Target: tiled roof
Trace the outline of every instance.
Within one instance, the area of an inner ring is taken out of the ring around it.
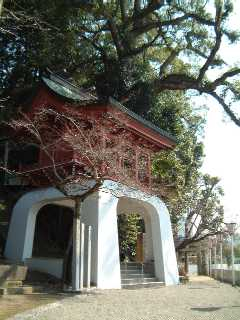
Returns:
[[[43,82],[52,90],[56,93],[64,98],[70,99],[80,105],[86,105],[98,102],[98,98],[95,96],[88,90],[83,89],[76,86],[69,81],[54,73],[49,71],[47,76],[42,77]],[[171,140],[174,144],[177,142],[176,138],[147,120],[130,110],[114,99],[110,97],[109,100],[110,105],[119,109],[123,112],[127,114],[132,118],[138,121],[147,127],[151,129],[164,137]]]
[[[89,90],[85,90],[76,86],[70,82],[66,79],[63,78],[58,75],[51,72],[49,72],[48,76],[43,76],[42,79],[45,84],[52,90],[56,93],[68,99],[70,99],[76,102],[83,103],[90,103],[94,102],[98,100],[95,96],[90,93]]]

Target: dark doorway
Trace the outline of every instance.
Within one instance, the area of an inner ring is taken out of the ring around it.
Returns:
[[[33,257],[43,257],[60,258],[64,258],[65,253],[68,245],[72,228],[73,216],[73,211],[71,208],[50,204],[40,209],[37,216],[36,223],[34,240],[33,249]]]

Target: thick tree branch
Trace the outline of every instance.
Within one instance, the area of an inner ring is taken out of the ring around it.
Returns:
[[[135,12],[134,16],[134,20],[138,19],[142,19],[146,17],[150,14],[154,12],[154,11],[160,9],[164,4],[165,6],[165,1],[163,0],[151,0],[147,6],[140,11],[139,12]],[[132,17],[131,20],[128,22],[132,23]]]
[[[205,63],[200,70],[198,78],[198,80],[200,83],[203,79],[207,70],[211,66],[220,47],[221,43],[222,35],[221,27],[221,22],[222,8],[217,6],[216,11],[215,25],[214,28],[216,37],[215,39],[215,43]]]
[[[164,73],[167,68],[174,60],[178,55],[180,51],[181,50],[172,50],[170,54],[160,67],[159,75],[160,79],[161,77]]]
[[[127,18],[127,4],[126,0],[120,0],[120,6],[122,21],[125,22]]]
[[[228,71],[224,73],[223,74],[223,75],[218,78],[217,79],[213,81],[211,85],[214,90],[219,86],[225,83],[224,82],[224,81],[231,77],[233,77],[239,74],[240,74],[240,68],[237,68],[231,71]]]
[[[116,24],[113,18],[109,18],[107,24],[108,22],[109,29],[111,33],[113,41],[115,45],[118,55],[119,58],[123,57],[122,56],[123,50],[122,42],[119,36],[119,32]]]

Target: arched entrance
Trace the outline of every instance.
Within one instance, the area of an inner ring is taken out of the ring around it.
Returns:
[[[11,260],[24,262],[31,269],[49,273],[59,278],[62,278],[63,262],[63,257],[61,257],[65,245],[61,244],[62,250],[60,249],[54,255],[54,245],[58,247],[62,240],[56,238],[56,225],[55,227],[56,217],[63,218],[63,216],[59,212],[64,211],[70,214],[68,221],[72,219],[72,210],[73,204],[72,200],[65,198],[64,195],[54,188],[49,188],[45,189],[40,189],[27,193],[20,198],[13,209],[5,251],[5,257]],[[50,234],[43,240],[44,234],[49,226],[51,225],[51,236]],[[51,241],[52,245],[49,248],[49,241],[48,237],[52,237]],[[50,221],[48,226],[46,217],[47,216]],[[69,226],[65,228],[70,229],[70,222],[68,222]],[[62,237],[60,233],[58,237]]]
[[[92,225],[91,278],[91,282],[99,288],[121,288],[121,280],[119,250],[117,218],[117,214],[137,212],[144,218],[145,226],[144,261],[153,261],[156,278],[168,285],[177,284],[179,280],[177,266],[175,251],[169,214],[165,205],[159,198],[151,196],[139,191],[134,191],[127,187],[111,181],[106,181],[102,189],[85,199],[82,206],[81,220],[87,225]],[[68,199],[54,188],[48,188],[27,193],[19,200],[13,210],[5,252],[5,256],[9,259],[17,261],[22,261],[26,263],[27,259],[32,258],[32,252],[36,220],[37,215],[40,209],[46,205],[53,204],[73,208],[73,201]]]
[[[155,208],[146,201],[140,200],[135,198],[125,197],[121,197],[118,202],[117,209],[117,214],[120,218],[123,214],[130,217],[134,212],[139,218],[139,231],[136,240],[135,244],[136,248],[136,254],[135,259],[130,259],[130,261],[134,261],[141,264],[143,269],[146,268],[146,270],[151,270],[152,276],[156,276],[158,280],[163,282],[165,281],[164,272],[163,260],[161,246],[159,246],[161,242],[161,232],[158,228],[153,229],[153,225],[159,222],[159,218]],[[153,246],[155,241],[155,247]]]

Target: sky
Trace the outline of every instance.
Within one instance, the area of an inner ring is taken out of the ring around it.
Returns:
[[[225,195],[222,202],[225,210],[225,222],[233,222],[237,221],[240,226],[240,127],[238,127],[232,122],[228,118],[224,113],[221,106],[212,98],[208,98],[201,101],[199,99],[198,103],[205,103],[208,107],[207,124],[206,124],[204,144],[205,146],[205,160],[203,166],[202,171],[221,178],[221,182],[220,183],[224,190]],[[240,41],[237,45],[229,47],[225,44],[223,46],[221,50],[221,56],[231,65],[239,61],[240,63]],[[228,24],[233,28],[240,31],[240,0],[234,2],[234,13]]]

